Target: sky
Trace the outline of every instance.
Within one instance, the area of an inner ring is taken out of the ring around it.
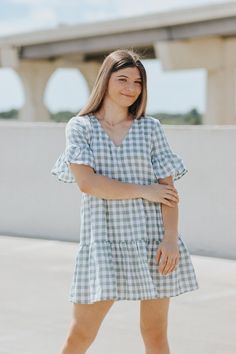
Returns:
[[[202,4],[222,3],[224,0],[124,0],[0,0],[0,37],[10,34],[57,27],[62,24],[75,24],[133,16],[162,11],[170,11],[176,8],[189,7]],[[142,60],[147,72],[148,86],[148,100],[147,111],[150,113],[154,112],[183,113],[193,108],[197,108],[200,113],[205,113],[206,72],[204,69],[173,71],[163,71],[161,63],[157,58],[153,60]],[[56,112],[62,110],[68,110],[77,111],[85,104],[89,94],[86,82],[78,70],[74,69],[57,69],[49,79],[44,97],[44,102],[51,112]],[[0,68],[0,112],[15,108],[19,109],[24,104],[24,95],[20,79],[12,69],[6,68]]]

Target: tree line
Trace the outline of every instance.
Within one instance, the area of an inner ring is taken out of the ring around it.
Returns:
[[[187,125],[198,125],[202,124],[202,114],[198,112],[198,111],[195,107],[189,111],[185,113],[174,113],[176,114],[163,112],[153,113],[147,113],[147,115],[150,115],[159,119],[161,123],[166,124],[171,124],[176,125],[180,124]],[[71,111],[61,111],[54,113],[50,113],[50,117],[53,122],[66,122],[73,116],[78,114],[79,110],[75,112]],[[11,110],[0,112],[0,119],[18,119],[19,110],[15,109],[11,109]]]

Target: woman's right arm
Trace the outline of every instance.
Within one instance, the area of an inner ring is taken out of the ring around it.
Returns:
[[[178,194],[174,186],[168,185],[163,185],[156,183],[150,185],[146,185],[131,183],[122,182],[111,178],[107,176],[96,174],[90,166],[81,164],[71,163],[70,168],[73,174],[81,192],[87,193],[99,198],[108,199],[122,199],[143,198],[155,202],[161,202],[165,204],[170,206],[174,206],[174,203],[178,202]]]

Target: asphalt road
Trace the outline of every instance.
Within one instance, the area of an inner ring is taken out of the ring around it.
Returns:
[[[72,276],[77,244],[68,242],[0,236],[0,354],[59,354],[70,324],[72,305],[67,299]],[[199,282],[200,289],[171,298],[169,313],[169,320],[168,335],[171,354],[236,354],[235,328],[236,318],[236,261],[218,258],[205,257],[192,255],[192,259]],[[144,347],[139,328],[139,301],[116,301],[105,318],[94,342],[88,351],[88,354],[144,354]]]

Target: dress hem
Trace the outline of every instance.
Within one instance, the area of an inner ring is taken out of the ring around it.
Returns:
[[[136,298],[126,297],[118,297],[120,296],[113,298],[109,297],[103,297],[95,299],[92,301],[88,301],[84,300],[80,301],[77,300],[72,297],[69,297],[68,300],[69,302],[77,304],[91,304],[100,301],[106,301],[104,300],[111,301],[111,300],[118,301],[135,301],[157,299],[164,298],[169,297],[167,298],[174,297],[179,296],[179,295],[199,289],[199,285],[196,286],[191,288],[183,289],[175,294],[159,296],[153,297],[154,296],[146,297],[140,297]]]

